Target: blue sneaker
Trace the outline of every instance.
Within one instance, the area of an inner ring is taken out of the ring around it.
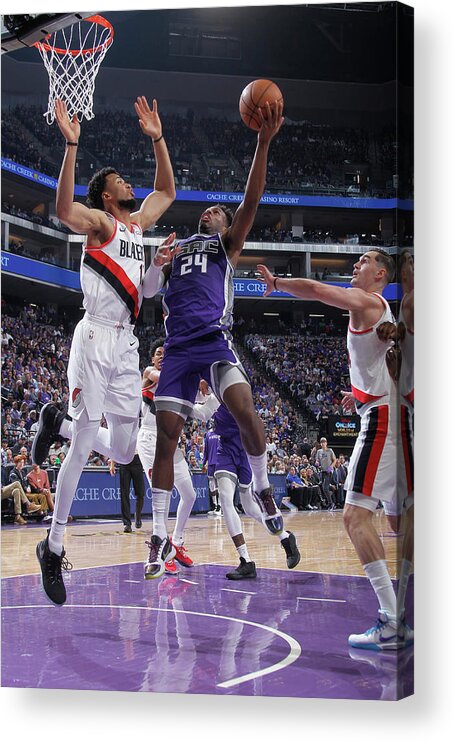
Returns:
[[[379,610],[379,618],[376,624],[362,634],[351,634],[348,639],[348,642],[351,647],[376,651],[389,650],[396,650],[401,647],[404,646],[401,639],[398,634],[397,622],[390,620],[385,612]]]

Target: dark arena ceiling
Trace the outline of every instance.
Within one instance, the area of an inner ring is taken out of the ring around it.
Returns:
[[[262,77],[365,83],[383,83],[399,77],[405,84],[412,81],[412,10],[395,2],[369,3],[335,3],[316,5],[284,5],[106,12],[102,13],[115,27],[115,41],[102,64],[109,67],[255,76],[260,68]],[[35,49],[22,49],[11,53],[19,61],[39,61]],[[395,52],[397,30],[406,51],[402,59]]]

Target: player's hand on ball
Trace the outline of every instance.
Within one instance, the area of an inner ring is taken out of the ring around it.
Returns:
[[[168,237],[158,248],[153,259],[153,262],[156,267],[163,266],[171,262],[174,256],[181,251],[181,247],[177,245],[173,247],[172,246],[175,240],[176,235],[175,231],[168,236]]]
[[[354,412],[356,408],[355,403],[355,399],[353,393],[349,391],[343,391],[342,389],[341,393],[343,396],[341,402],[342,408],[345,413]]]
[[[73,142],[78,142],[80,135],[80,124],[75,113],[71,121],[69,118],[66,103],[60,99],[56,99],[55,104],[55,118],[60,130],[66,141]]]
[[[268,142],[277,134],[284,121],[284,117],[282,116],[283,108],[283,102],[281,101],[271,105],[268,101],[263,108],[258,108],[257,113],[261,125],[258,134],[259,141]]]
[[[262,280],[266,283],[266,289],[263,296],[267,296],[275,290],[274,285],[274,278],[275,278],[268,268],[265,265],[259,264],[257,266],[257,271],[260,275]]]

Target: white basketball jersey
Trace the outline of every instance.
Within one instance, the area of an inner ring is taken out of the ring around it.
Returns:
[[[156,414],[154,398],[157,385],[158,385],[158,381],[147,380],[147,384],[142,389],[142,405],[141,409],[142,413],[142,428],[146,428],[156,430]],[[154,367],[148,367],[145,372],[151,371]]]
[[[142,281],[145,271],[144,248],[141,228],[135,223],[131,223],[131,231],[122,223],[107,212],[107,216],[114,222],[114,230],[112,236],[103,244],[97,247],[84,244],[80,272],[81,285],[84,296],[83,305],[88,314],[111,321],[132,324],[136,322],[141,306],[143,296]]]
[[[381,317],[372,327],[362,331],[355,331],[349,325],[347,340],[350,370],[351,388],[354,395],[358,414],[365,414],[372,406],[389,403],[393,383],[389,374],[386,363],[386,350],[393,345],[392,341],[387,344],[379,339],[376,332],[377,327],[386,321],[395,323],[395,319],[387,302],[380,294],[376,294],[384,304],[384,311]]]
[[[400,308],[399,318],[398,320],[399,324],[403,324],[405,328],[405,334],[404,338],[400,343],[402,358],[401,368],[399,380],[399,389],[404,402],[411,408],[413,408],[414,400],[414,333],[407,328]]]

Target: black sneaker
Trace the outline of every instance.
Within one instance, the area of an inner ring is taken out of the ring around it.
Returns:
[[[132,533],[132,529],[131,525],[127,524],[124,527],[124,533]]]
[[[271,485],[269,487],[263,490],[259,494],[254,491],[253,495],[263,514],[265,524],[268,530],[273,534],[279,534],[283,529],[283,520],[281,514],[276,505],[273,495],[273,491]]]
[[[65,412],[60,410],[55,403],[49,402],[42,407],[40,414],[38,428],[32,444],[31,453],[32,462],[41,466],[48,455],[50,446],[59,435],[59,431],[62,423],[66,416]]]
[[[48,598],[54,603],[58,605],[64,604],[66,600],[66,591],[62,575],[62,570],[69,571],[73,565],[65,558],[65,551],[63,548],[60,557],[49,549],[49,530],[46,539],[38,543],[36,547],[36,555],[41,568],[42,580],[42,586]]]
[[[140,517],[136,517],[135,523],[135,527],[136,529],[140,529],[142,526],[142,521]]]
[[[226,574],[226,578],[232,580],[252,579],[257,577],[255,562],[248,562],[242,557],[240,557],[240,564],[235,571]]]
[[[290,570],[297,566],[300,561],[301,557],[300,553],[297,546],[295,537],[293,533],[289,531],[289,536],[282,540],[281,541],[281,545],[284,549],[286,553],[287,561],[287,565]]]
[[[150,549],[148,559],[145,564],[144,573],[144,579],[153,579],[161,577],[165,570],[165,562],[169,561],[175,557],[176,553],[175,549],[168,538],[161,539],[156,535],[152,535],[150,542],[145,542]]]

